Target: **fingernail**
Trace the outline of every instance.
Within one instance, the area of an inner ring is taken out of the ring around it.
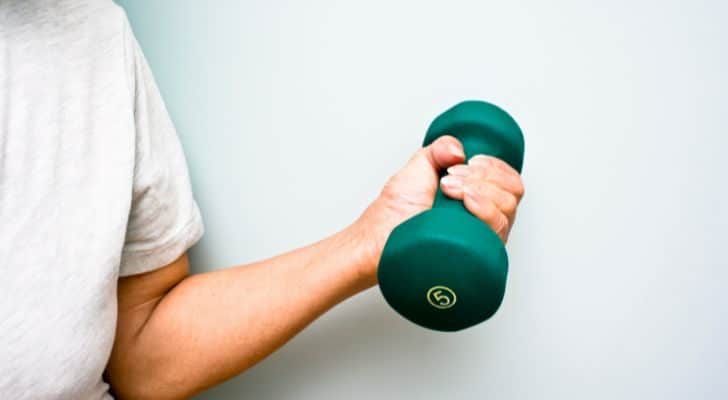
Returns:
[[[459,189],[463,186],[462,181],[459,177],[451,175],[446,175],[441,179],[441,183],[445,186],[451,189]]]
[[[463,177],[467,176],[470,172],[470,169],[465,165],[459,164],[461,165],[455,165],[448,168],[447,167],[447,172],[451,175],[460,176],[458,177]]]
[[[451,154],[457,157],[463,158],[466,156],[465,155],[462,149],[458,146],[454,144],[450,144],[448,149]]]

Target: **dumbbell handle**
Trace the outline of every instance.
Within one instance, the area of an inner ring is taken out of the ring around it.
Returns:
[[[499,152],[495,149],[493,149],[489,142],[484,137],[474,137],[474,135],[470,135],[460,136],[453,132],[448,134],[459,139],[463,146],[465,155],[465,162],[476,155],[489,155],[497,157]],[[451,198],[444,194],[439,184],[438,187],[433,206],[433,208],[440,207],[444,207],[464,210],[464,205],[462,201]],[[444,169],[439,172],[440,179],[448,173]],[[478,136],[486,134],[482,133]]]
[[[468,116],[460,113],[461,119],[454,123],[446,120],[435,120],[428,131],[422,146],[427,146],[442,135],[450,135],[456,137],[463,146],[466,161],[478,154],[487,155],[496,157],[504,161],[520,172],[522,165],[523,142],[514,143],[512,136],[508,136],[507,129],[512,129],[512,125],[503,122],[503,116],[508,114],[499,114],[502,118],[490,120],[486,123],[484,119],[480,118],[476,114]],[[433,207],[444,207],[464,210],[463,202],[451,198],[444,194],[438,184],[438,188],[434,202]],[[466,106],[464,110],[469,111],[467,107],[468,103],[472,104],[473,108],[477,107],[482,108],[482,103],[476,102],[461,103],[460,107]],[[444,176],[447,172],[443,170],[439,175]],[[498,109],[491,105],[494,109]]]

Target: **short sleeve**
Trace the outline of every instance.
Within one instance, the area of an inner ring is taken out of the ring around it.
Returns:
[[[124,246],[122,252],[119,275],[126,276],[146,272],[166,266],[180,256],[200,239],[204,230],[201,215],[192,193],[187,166],[182,147],[147,62],[126,20],[124,28],[129,86],[133,98],[135,135],[135,159],[131,207],[128,220]]]

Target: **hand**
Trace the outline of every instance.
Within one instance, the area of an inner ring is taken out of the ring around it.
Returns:
[[[478,154],[466,162],[461,143],[453,136],[442,136],[428,146],[417,151],[403,168],[388,180],[379,196],[366,210],[355,224],[363,231],[366,239],[365,260],[362,273],[372,284],[376,283],[376,271],[383,247],[390,233],[397,225],[415,215],[432,207],[438,184],[446,195],[464,202],[465,207],[474,215],[490,226],[505,243],[515,219],[517,206],[525,191],[519,174],[505,162],[493,157]],[[438,172],[443,169],[447,169],[447,174],[438,182]]]

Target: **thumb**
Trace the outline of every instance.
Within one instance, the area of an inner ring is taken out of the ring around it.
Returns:
[[[412,193],[428,195],[430,204],[433,196],[438,186],[438,177],[440,171],[452,165],[464,162],[465,156],[461,143],[455,138],[447,135],[438,138],[429,145],[419,149],[409,160],[403,168],[389,180],[385,188],[396,188],[400,192],[406,187]],[[422,200],[423,204],[428,201]]]
[[[440,137],[430,144],[419,151],[415,156],[413,160],[421,157],[428,162],[435,172],[455,164],[462,163],[466,160],[462,145],[455,137],[447,135]]]

